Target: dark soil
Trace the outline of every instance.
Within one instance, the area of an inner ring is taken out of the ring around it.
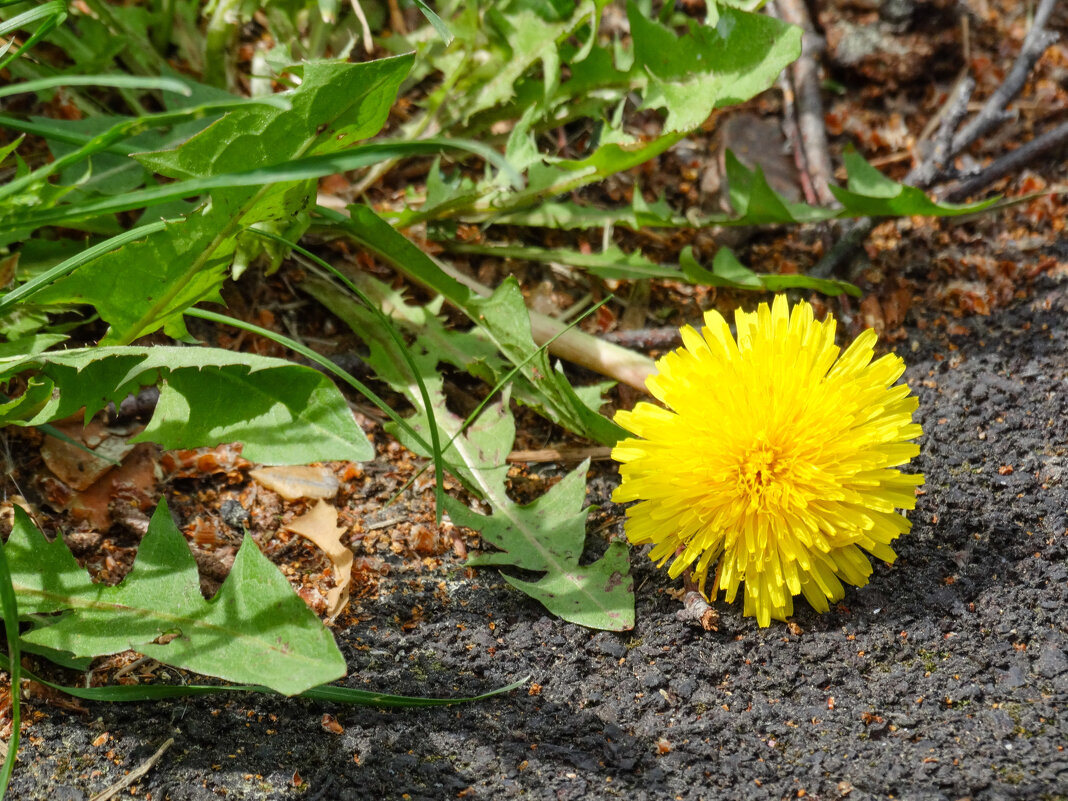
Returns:
[[[1068,622],[1068,325],[1068,280],[1040,277],[1031,300],[950,327],[911,327],[898,347],[909,360],[908,380],[922,399],[919,414],[925,430],[918,467],[928,475],[910,535],[899,541],[896,565],[877,565],[869,587],[849,590],[839,608],[819,617],[801,602],[794,623],[761,630],[735,606],[719,605],[719,631],[677,619],[676,587],[636,551],[637,626],[622,635],[587,630],[556,620],[487,570],[467,579],[457,559],[415,578],[402,572],[381,579],[378,600],[363,607],[372,618],[337,632],[355,686],[422,695],[474,694],[531,673],[529,689],[468,706],[389,712],[255,696],[130,705],[90,703],[87,717],[36,704],[38,717],[21,749],[10,797],[18,799],[85,799],[140,765],[170,736],[176,743],[138,784],[133,797],[198,801],[222,797],[258,799],[634,798],[1058,799],[1068,797]],[[615,474],[591,482],[591,499],[620,521],[622,510],[607,502]]]

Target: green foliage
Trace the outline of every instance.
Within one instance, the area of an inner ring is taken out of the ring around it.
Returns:
[[[61,538],[47,542],[23,511],[17,508],[14,529],[4,549],[22,617],[31,620],[31,630],[22,636],[27,642],[70,653],[74,657],[103,655],[134,649],[165,663],[236,682],[257,683],[291,696],[344,675],[346,665],[330,633],[292,590],[285,579],[247,536],[221,589],[210,602],[202,598],[196,564],[185,541],[171,519],[166,504],[161,502],[141,543],[130,575],[115,587],[96,584],[76,562]]]
[[[365,340],[370,350],[367,360],[379,376],[407,398],[417,411],[408,421],[413,430],[425,434],[431,425],[438,425],[444,455],[462,484],[490,504],[491,515],[478,514],[452,498],[446,498],[446,507],[454,523],[479,530],[486,541],[501,551],[469,560],[471,564],[507,565],[545,574],[535,583],[505,576],[510,583],[543,603],[551,612],[567,620],[595,628],[623,631],[634,626],[634,604],[626,545],[614,542],[603,557],[590,565],[580,565],[588,509],[584,509],[586,464],[531,504],[523,507],[507,497],[507,457],[515,438],[515,423],[508,409],[507,396],[489,406],[476,421],[465,421],[447,408],[443,380],[437,369],[440,358],[474,362],[495,372],[493,351],[486,352],[479,334],[448,332],[439,325],[428,325],[429,338],[418,333],[408,349],[420,374],[416,376],[399,352],[399,345],[367,309],[321,287],[314,294]],[[519,290],[512,281],[480,306],[490,316],[517,317],[513,296]],[[389,305],[399,320],[436,320],[434,309],[413,310],[394,296]],[[427,456],[426,449],[406,432],[395,427],[390,431],[408,447]],[[413,389],[420,381],[426,386],[432,407],[426,407],[424,396]],[[519,336],[510,346],[525,354]],[[499,321],[491,327],[509,327]],[[522,329],[512,328],[511,334],[518,335]]]
[[[306,208],[314,196],[315,184],[307,180],[271,182],[283,176],[272,175],[251,185],[223,186],[211,192],[211,202],[184,220],[99,258],[39,294],[37,300],[47,303],[91,303],[113,328],[106,341],[123,345],[162,326],[177,337],[184,334],[181,311],[202,300],[214,300],[231,264],[240,271],[260,249],[259,239],[244,244],[238,236],[246,227],[265,226],[296,240],[307,227]],[[288,95],[289,109],[258,105],[241,106],[173,150],[137,156],[142,165],[167,177],[178,179],[201,179],[281,165],[303,157],[326,156],[376,133],[384,122],[401,81],[411,65],[410,56],[360,64],[328,63],[304,65],[302,84]],[[138,274],[137,282],[127,280],[130,274]]]
[[[431,25],[379,41],[398,56],[352,64],[364,25],[337,0],[267,0],[260,8],[278,48],[253,57],[248,99],[225,89],[239,85],[229,47],[257,5],[235,1],[69,5],[56,0],[31,7],[0,5],[0,35],[27,33],[0,60],[13,79],[0,96],[28,93],[73,108],[76,121],[0,114],[0,126],[21,135],[0,151],[10,181],[0,187],[0,244],[22,259],[10,290],[0,299],[0,383],[18,379],[21,395],[0,398],[0,424],[45,426],[84,407],[86,417],[148,384],[161,385],[160,404],[141,438],[180,448],[241,440],[247,458],[266,463],[372,458],[373,451],[334,385],[319,372],[286,362],[198,347],[129,345],[147,333],[189,340],[183,316],[223,319],[195,306],[220,299],[220,288],[256,262],[273,271],[315,222],[317,234],[346,237],[441,297],[416,307],[373,280],[362,287],[391,314],[391,322],[351,300],[335,283],[311,283],[308,288],[367,342],[377,377],[408,397],[416,412],[406,421],[389,409],[397,439],[450,472],[489,507],[483,515],[452,499],[440,499],[457,523],[476,528],[495,550],[472,561],[541,573],[536,580],[507,579],[567,621],[618,631],[633,626],[633,600],[625,545],[613,542],[599,560],[583,566],[585,465],[526,507],[508,497],[505,459],[515,435],[510,399],[525,404],[577,436],[612,445],[623,433],[599,412],[607,384],[576,388],[535,342],[519,285],[512,279],[482,298],[396,229],[425,222],[429,237],[448,240],[458,221],[562,228],[790,224],[861,215],[958,215],[986,207],[936,204],[920,191],[891,182],[850,151],[847,188],[833,188],[841,210],[788,203],[771,190],[761,172],[727,158],[732,213],[689,220],[636,191],[630,208],[595,208],[575,192],[659,156],[704,122],[713,109],[747,100],[767,88],[800,51],[799,29],[755,11],[761,0],[710,3],[705,25],[672,13],[672,3],[654,20],[635,2],[626,3],[629,37],[606,33],[602,26],[607,0],[437,3],[448,24],[416,0]],[[332,640],[249,541],[217,599],[200,599],[192,560],[161,505],[128,579],[113,589],[92,584],[58,539],[50,544],[20,515],[7,554],[15,593],[3,599],[10,639],[16,602],[32,627],[22,638],[27,649],[75,666],[81,658],[133,647],[176,666],[309,697],[384,704],[413,702],[375,694],[344,696],[312,686],[340,675],[344,668]],[[611,247],[592,255],[566,249],[450,246],[454,250],[572,264],[603,280],[673,280],[756,292],[799,287],[831,294],[858,291],[845,282],[752,272],[725,248],[706,265],[685,249],[674,266]],[[404,158],[444,154],[479,157],[485,168],[433,162],[423,197],[412,191],[407,206],[379,214],[361,203],[350,207],[351,218],[314,206],[319,177],[367,167],[361,192]],[[462,419],[446,406],[442,362],[462,369],[492,386],[484,414]],[[98,347],[53,351],[94,313],[109,327]],[[387,136],[377,140],[398,93],[420,84]],[[654,133],[628,125],[633,110],[662,111],[663,123]],[[468,331],[451,330],[438,316],[444,298],[473,324]],[[110,688],[111,698],[162,697],[172,689]],[[168,57],[201,72],[202,82],[174,75]],[[567,129],[577,135],[565,151],[547,133]],[[347,383],[388,408],[354,377]],[[19,57],[44,40],[52,50]],[[43,157],[33,138],[43,138],[52,158]]]
[[[326,377],[312,369],[281,360],[211,348],[154,346],[149,348],[127,347],[75,349],[0,359],[0,382],[30,370],[35,371],[25,394],[0,406],[0,424],[37,425],[66,417],[84,407],[87,419],[110,402],[119,402],[143,386],[163,383],[155,413],[139,439],[155,441],[167,448],[190,448],[242,440],[246,458],[269,464],[288,464],[339,459],[360,461],[373,457],[373,448],[355,423],[343,397]]]
[[[683,281],[688,283],[734,289],[776,291],[792,288],[812,289],[834,297],[843,292],[860,297],[860,290],[847,282],[804,275],[758,274],[741,264],[729,248],[723,247],[717,251],[710,270],[698,264],[689,246],[681,252],[678,266],[657,264],[638,252],[625,253],[617,246],[612,246],[598,253],[582,253],[575,250],[509,246],[489,246],[449,244],[449,251],[561,264],[581,268],[602,279],[635,280],[651,279]]]
[[[590,398],[582,399],[560,371],[551,367],[545,354],[539,353],[531,335],[529,317],[517,284],[507,282],[489,299],[478,298],[469,289],[447,275],[424,253],[366,206],[350,206],[351,220],[332,214],[331,219],[356,240],[388,261],[405,265],[404,269],[418,281],[440,292],[482,329],[482,333],[514,365],[519,366],[532,391],[524,393],[526,402],[549,419],[587,438],[606,444],[613,444],[624,435],[623,430],[597,412],[601,404],[599,396],[591,409]]]
[[[21,656],[18,607],[5,547],[0,547],[0,613],[3,617],[8,663],[4,666],[9,674],[9,679],[12,687],[20,687],[21,673]],[[21,718],[20,692],[15,691],[10,694],[12,729],[8,744],[8,748],[0,772],[0,798],[4,798],[13,771],[19,743]]]
[[[596,208],[573,201],[548,201],[530,209],[510,212],[494,219],[498,224],[567,229],[578,229],[620,225],[636,231],[644,227],[665,228],[698,228],[716,226],[751,226],[771,224],[800,224],[869,216],[912,216],[949,217],[975,213],[990,208],[997,199],[961,204],[933,201],[921,190],[894,182],[881,174],[851,148],[847,148],[844,156],[848,179],[847,189],[831,185],[830,190],[842,205],[838,208],[819,207],[786,201],[769,186],[759,165],[749,170],[728,149],[725,160],[732,213],[685,217],[676,213],[664,201],[648,204],[637,189],[630,207]],[[771,285],[748,282],[748,288],[773,289]],[[797,284],[825,292],[824,287],[814,284]]]
[[[271,689],[260,685],[237,685],[229,684],[209,685],[187,684],[171,685],[153,684],[120,685],[91,687],[60,685],[23,669],[21,673],[24,677],[77,698],[92,701],[123,702],[139,702],[210,695],[270,693]],[[529,675],[506,685],[475,696],[441,698],[397,695],[334,685],[318,686],[296,694],[301,698],[335,704],[346,704],[389,709],[445,706],[478,701],[494,697],[522,687],[531,679]],[[0,653],[0,669],[10,670],[10,659]]]
[[[504,573],[509,583],[539,601],[550,611],[566,620],[593,628],[620,631],[632,629],[634,624],[634,603],[628,549],[624,542],[614,541],[601,558],[589,565],[579,565],[589,508],[584,508],[587,461],[539,498],[526,506],[520,506],[509,499],[505,491],[506,466],[495,473],[482,470],[480,488],[493,508],[492,515],[482,515],[451,498],[446,501],[453,522],[480,531],[484,540],[500,550],[468,559],[471,565],[504,565],[545,574],[536,581],[525,581]],[[503,459],[504,454],[498,450],[495,455]]]
[[[670,131],[691,131],[703,123],[714,108],[744,102],[770,86],[784,67],[798,57],[801,51],[801,30],[773,18],[725,6],[720,8],[714,27],[687,20],[688,32],[680,37],[663,25],[644,16],[633,1],[628,0],[627,14],[634,46],[634,67],[643,69],[648,77],[642,107],[667,109],[666,129]]]
[[[631,32],[630,43],[602,42],[597,30],[605,0],[577,4],[570,16],[553,18],[545,9],[513,8],[507,13],[487,4],[467,4],[454,27],[457,39],[448,50],[436,41],[424,46],[425,63],[442,71],[442,87],[428,96],[425,114],[402,129],[402,139],[435,128],[465,135],[483,133],[500,120],[515,121],[505,153],[515,168],[527,171],[527,188],[512,191],[490,178],[477,183],[437,181],[420,209],[401,212],[394,220],[401,227],[426,219],[492,220],[511,211],[531,208],[658,156],[703,122],[715,107],[745,101],[771,85],[780,71],[800,54],[800,30],[770,17],[729,8],[721,9],[718,23],[712,28],[690,21],[681,36],[659,21],[647,19],[632,1],[626,7]],[[600,130],[585,157],[570,160],[539,152],[534,137],[544,130],[586,117],[597,120]],[[620,117],[625,103],[632,94],[639,99],[639,108],[664,109],[667,117],[661,133],[645,143],[625,131]],[[561,78],[560,63],[568,64],[568,77]]]

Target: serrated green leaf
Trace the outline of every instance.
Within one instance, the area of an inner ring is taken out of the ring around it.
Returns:
[[[350,208],[351,220],[339,219],[339,223],[363,244],[389,260],[401,263],[410,275],[444,295],[482,329],[497,348],[515,365],[524,364],[522,372],[533,388],[529,398],[525,393],[522,399],[548,418],[583,436],[605,444],[613,444],[626,433],[580,400],[562,373],[550,367],[548,357],[543,353],[535,355],[539,350],[530,333],[530,317],[514,280],[501,286],[492,298],[478,299],[464,286],[444,273],[429,257],[370,209],[355,204]]]
[[[465,245],[448,243],[449,249],[461,253],[475,253],[503,258],[514,258],[556,263],[583,268],[590,273],[604,279],[629,280],[653,279],[683,281],[695,284],[745,290],[764,291],[777,291],[789,288],[810,288],[832,296],[846,292],[855,296],[860,296],[860,290],[847,282],[802,275],[756,273],[741,263],[729,248],[720,248],[715,255],[711,271],[700,265],[693,256],[692,247],[687,246],[680,252],[678,265],[661,265],[650,260],[638,251],[627,254],[614,245],[599,253],[582,253],[572,250],[525,247]]]
[[[208,602],[202,597],[196,563],[164,502],[159,503],[130,572],[120,584],[111,587],[93,583],[59,537],[48,543],[21,509],[16,508],[14,529],[4,548],[22,615],[58,613],[55,617],[36,617],[34,629],[23,636],[26,642],[70,653],[74,658],[104,655],[132,649],[174,666],[236,682],[260,684],[290,696],[345,675],[346,665],[330,633],[294,592],[279,570],[260,553],[251,538],[245,538],[229,575],[215,597]]]
[[[154,440],[165,448],[188,448],[242,441],[246,458],[266,464],[292,464],[333,460],[363,461],[374,457],[373,448],[357,425],[342,395],[327,377],[310,368],[277,359],[210,348],[157,346],[149,348],[132,347],[72,349],[0,360],[0,382],[32,369],[37,375],[26,394],[12,402],[12,409],[0,408],[4,424],[37,425],[65,417],[84,407],[87,420],[109,402],[118,402],[145,386],[164,382],[155,412],[137,441]]]
[[[373,315],[350,300],[313,290],[318,297],[369,345],[368,364],[396,390],[404,394],[417,411],[408,423],[427,440],[431,416],[438,427],[444,455],[452,470],[468,489],[485,499],[493,507],[491,516],[479,515],[453,499],[444,500],[454,522],[483,531],[494,545],[507,544],[509,555],[485,557],[481,564],[508,564],[546,574],[540,582],[529,583],[510,581],[523,591],[529,591],[553,613],[582,625],[620,631],[633,626],[633,602],[625,547],[611,549],[605,557],[592,565],[580,566],[587,514],[583,507],[585,468],[574,471],[563,488],[557,487],[527,508],[513,503],[505,491],[508,469],[505,458],[512,448],[516,424],[508,411],[508,394],[499,402],[490,404],[466,431],[462,431],[464,421],[447,408],[443,381],[437,370],[440,354],[418,334],[408,350],[434,405],[430,415],[408,364],[397,351],[398,344],[381,329],[381,324]],[[420,443],[394,425],[386,428],[407,447],[424,456],[430,455]],[[400,318],[411,317],[411,312],[403,312]]]
[[[848,174],[847,189],[830,185],[830,190],[835,197],[848,211],[850,216],[957,216],[981,211],[997,203],[997,197],[971,204],[956,204],[933,201],[923,190],[890,180],[865,161],[852,147],[847,147],[843,155]]]
[[[570,200],[566,201],[548,200],[531,209],[506,213],[494,218],[492,222],[503,225],[518,225],[553,228],[567,230],[591,228],[602,228],[608,225],[620,225],[636,231],[646,227],[690,227],[695,225],[684,217],[675,213],[662,196],[653,204],[645,203],[639,188],[635,187],[631,205],[617,208],[600,208],[583,205]]]
[[[507,574],[502,574],[509,584],[537,600],[564,620],[593,628],[614,631],[632,630],[634,623],[633,580],[630,575],[629,550],[625,542],[616,541],[610,543],[604,555],[593,564],[565,566],[560,571],[551,571],[538,581],[526,581]]]
[[[522,373],[535,389],[539,403],[534,407],[543,415],[573,432],[605,445],[613,445],[626,436],[626,432],[596,410],[586,406],[576,393],[561,369],[552,367],[547,354],[536,345],[532,337],[529,316],[517,281],[510,275],[489,298],[471,297],[469,311],[501,352],[515,365],[522,365]]]
[[[288,110],[254,104],[233,110],[218,121],[173,150],[138,154],[136,159],[145,167],[174,179],[203,177],[273,165],[299,157],[338,152],[377,133],[385,121],[401,81],[410,69],[412,56],[402,56],[355,64],[339,61],[306,62],[303,66],[303,79],[299,88],[282,96],[291,102]]]
[[[699,228],[714,226],[747,226],[769,224],[800,224],[864,216],[954,216],[982,211],[997,203],[997,198],[966,205],[934,202],[921,190],[892,181],[870,165],[850,147],[845,154],[849,189],[829,186],[843,207],[834,209],[787,201],[769,186],[758,164],[752,170],[744,166],[730,150],[726,150],[725,163],[729,194],[734,213],[681,217],[662,201],[650,206],[638,201],[641,192],[635,191],[632,207],[599,209],[568,201],[547,201],[533,208],[509,212],[489,218],[500,224],[537,226],[568,229],[623,225],[637,231],[640,227]],[[487,215],[466,213],[457,215],[460,219],[483,220]]]
[[[619,631],[633,629],[634,619],[633,590],[626,545],[618,542],[599,560],[588,566],[579,566],[579,560],[585,539],[585,527],[589,509],[584,508],[586,461],[541,497],[524,507],[507,499],[503,486],[484,485],[485,497],[495,509],[490,516],[478,514],[453,498],[446,501],[451,519],[459,525],[478,530],[483,539],[500,550],[469,558],[469,564],[510,566],[546,574],[534,583],[504,574],[509,583],[538,600],[548,609],[565,620],[592,628]]]
[[[688,35],[677,36],[672,30],[645,16],[633,0],[628,0],[627,13],[634,45],[635,61],[648,72],[652,80],[642,99],[644,108],[667,108],[666,131],[690,131],[702,124],[714,108],[743,102],[771,86],[784,67],[801,54],[801,29],[773,18],[726,7],[720,8],[716,26],[712,27],[690,20]]]

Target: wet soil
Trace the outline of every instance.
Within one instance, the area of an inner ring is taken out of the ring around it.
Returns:
[[[1068,278],[1041,276],[1031,298],[994,314],[944,325],[906,326],[907,379],[921,398],[922,454],[917,463],[928,480],[894,566],[878,564],[868,587],[848,590],[842,605],[819,617],[802,602],[792,624],[760,629],[735,606],[718,605],[719,631],[678,619],[677,589],[636,550],[633,555],[638,625],[628,634],[593,632],[552,618],[535,602],[509,588],[493,570],[468,576],[458,559],[447,557],[434,570],[381,577],[378,600],[363,607],[365,620],[336,630],[354,686],[421,695],[473,694],[531,674],[526,689],[476,704],[427,710],[383,711],[256,696],[127,705],[91,703],[84,716],[41,705],[20,751],[11,799],[87,799],[141,764],[170,736],[176,743],[124,797],[197,801],[220,798],[274,799],[749,798],[1055,799],[1068,797],[1068,622]],[[617,527],[597,536],[617,535],[623,511],[607,500],[617,478],[610,467],[591,482],[590,498]]]

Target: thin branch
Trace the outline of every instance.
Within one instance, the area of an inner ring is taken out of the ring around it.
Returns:
[[[800,131],[797,121],[797,115],[794,89],[785,72],[776,80],[782,94],[783,104],[783,123],[782,128],[787,140],[788,146],[794,157],[795,166],[797,169],[805,202],[811,205],[819,204],[819,198],[815,191],[806,159]]]
[[[977,174],[961,182],[946,192],[945,199],[951,202],[959,202],[975,194],[993,182],[1007,175],[1017,172],[1039,158],[1068,145],[1068,121],[1058,126],[994,161]]]
[[[942,176],[946,165],[953,154],[952,144],[955,132],[967,112],[967,107],[975,86],[975,80],[967,76],[958,81],[942,109],[941,114],[942,120],[937,133],[934,138],[932,149],[926,158],[909,172],[904,179],[904,183],[921,188],[926,188]]]
[[[839,237],[834,244],[814,266],[806,273],[815,277],[826,278],[838,272],[839,268],[851,259],[856,251],[863,243],[879,222],[876,218],[869,217],[860,219],[847,224]]]
[[[954,134],[952,130],[961,120],[974,84],[959,83],[951,100],[952,108],[948,109],[931,154],[905,177],[904,183],[926,189],[944,177],[943,169],[955,156],[995,126],[1012,116],[1005,111],[1008,104],[1019,94],[1028,76],[1047,48],[1059,38],[1057,34],[1045,31],[1044,27],[1054,7],[1054,0],[1040,0],[1033,21],[1022,48],[1006,78],[973,119],[960,131]],[[1029,160],[1056,147],[1058,128],[1033,141],[1043,140],[1031,150],[1019,149],[997,161],[981,173],[952,189],[948,199],[972,194],[1008,172],[1024,158]],[[816,277],[826,277],[836,273],[853,255],[880,221],[871,217],[847,225],[840,239],[809,272]],[[1015,161],[1007,161],[1009,168],[999,164],[998,170],[1007,170],[992,178],[990,171],[994,165],[1014,157]]]
[[[1022,48],[1007,77],[989,98],[980,111],[961,131],[954,136],[950,156],[962,151],[995,126],[1012,117],[1005,110],[1010,102],[1019,94],[1029,74],[1048,47],[1058,40],[1059,34],[1043,30],[1054,7],[1055,0],[1040,0],[1033,21]]]
[[[819,72],[816,58],[824,51],[824,42],[816,32],[806,6],[803,0],[776,0],[777,12],[786,21],[803,29],[802,55],[791,67],[796,101],[798,125],[807,170],[821,204],[831,207],[839,205],[827,187],[833,175],[824,120]]]
[[[167,739],[154,754],[139,766],[110,787],[92,797],[91,801],[107,801],[144,776],[160,759],[166,751],[174,742],[174,737]]]
[[[662,327],[620,330],[605,333],[600,335],[601,339],[626,348],[646,351],[651,350],[659,350],[678,347],[681,343],[681,336],[678,327],[672,326]]]
[[[602,446],[593,446],[578,448],[547,448],[535,450],[515,450],[509,453],[505,460],[509,463],[560,462],[580,462],[588,458],[594,461],[610,459],[612,447]]]

